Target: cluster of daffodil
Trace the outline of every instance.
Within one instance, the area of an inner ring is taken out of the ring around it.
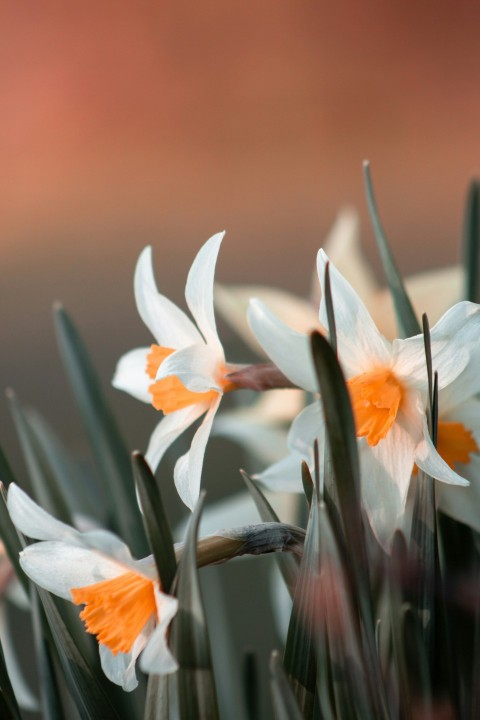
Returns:
[[[393,337],[388,296],[377,288],[358,249],[356,217],[346,212],[339,219],[325,248],[318,251],[315,289],[309,302],[266,288],[214,288],[215,265],[225,234],[215,234],[200,248],[188,275],[184,298],[193,319],[157,290],[149,246],[140,254],[135,271],[134,292],[138,311],[154,342],[126,353],[118,363],[112,385],[159,410],[160,418],[146,449],[146,459],[154,473],[168,448],[199,419],[189,450],[175,461],[174,482],[180,498],[191,511],[196,507],[202,483],[209,485],[201,473],[210,434],[226,435],[249,447],[259,462],[255,481],[270,492],[302,493],[302,461],[314,476],[316,458],[325,456],[326,429],[308,331],[335,332],[337,353],[349,393],[355,425],[360,466],[362,505],[374,536],[388,555],[395,532],[408,524],[407,499],[411,479],[420,472],[437,481],[437,506],[446,514],[480,532],[480,343],[480,306],[468,301],[453,303],[460,293],[461,271],[456,269],[433,278],[419,278],[406,283],[418,308],[432,316],[446,310],[430,329],[429,346],[433,371],[438,376],[438,423],[435,443],[428,423],[429,387],[424,334],[402,339]],[[8,508],[15,527],[34,542],[26,546],[20,557],[21,568],[39,586],[84,608],[80,612],[86,631],[96,636],[105,675],[128,691],[136,688],[135,662],[140,655],[140,669],[149,674],[171,674],[178,666],[169,646],[169,627],[179,604],[173,594],[165,594],[152,557],[136,561],[124,541],[105,529],[77,530],[53,518],[12,482],[8,491]],[[214,292],[221,315],[264,356],[261,363],[244,366],[228,361],[217,331],[214,308]],[[221,412],[222,395],[246,389],[258,393],[258,401],[251,407]],[[328,264],[335,328],[330,328],[324,286]],[[281,428],[290,421],[288,434]]]

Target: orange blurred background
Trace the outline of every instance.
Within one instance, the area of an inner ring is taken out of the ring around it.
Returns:
[[[382,216],[404,272],[447,263],[458,257],[462,210],[467,183],[478,168],[480,113],[478,33],[480,6],[472,2],[324,2],[320,0],[258,0],[254,3],[121,0],[22,3],[6,0],[0,4],[1,43],[0,48],[0,155],[2,384],[14,386],[22,401],[39,407],[77,453],[86,447],[57,355],[50,310],[53,301],[61,298],[81,329],[107,386],[120,353],[151,340],[135,311],[132,289],[133,266],[143,245],[153,243],[159,288],[179,302],[188,268],[202,242],[224,227],[228,232],[219,260],[218,277],[223,282],[268,282],[301,292],[309,287],[315,254],[338,209],[347,203],[361,209],[364,244],[378,269],[365,207],[360,161],[370,158]],[[156,413],[107,387],[130,444],[144,449]],[[3,443],[9,449],[14,438],[4,401],[1,408]]]

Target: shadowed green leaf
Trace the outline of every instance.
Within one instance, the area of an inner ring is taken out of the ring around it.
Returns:
[[[466,202],[463,235],[463,261],[465,277],[465,299],[477,303],[480,301],[480,270],[479,266],[480,230],[480,204],[479,200],[480,192],[480,184],[478,179],[473,179],[469,187]]]
[[[203,604],[201,596],[198,576],[196,546],[198,529],[204,498],[204,492],[200,497],[189,523],[182,555],[178,565],[177,594],[179,605],[178,612],[172,623],[171,636],[172,650],[179,664],[179,669],[176,674],[180,720],[217,720],[218,711],[208,635]]]
[[[52,657],[49,645],[44,634],[43,624],[45,621],[43,614],[43,608],[40,607],[38,595],[33,587],[30,595],[32,610],[32,617],[35,651],[39,681],[39,686],[43,720],[63,720],[64,714]]]
[[[151,674],[148,679],[147,692],[143,720],[175,720],[175,715],[170,712],[169,691],[170,675],[157,675]]]
[[[243,479],[254,501],[260,516],[263,522],[281,522],[278,516],[259,488],[244,471],[240,471]],[[297,558],[289,553],[277,553],[276,556],[277,563],[290,595],[293,600],[298,576],[298,569],[299,563]]]
[[[167,594],[170,590],[177,570],[177,566],[172,536],[165,512],[161,496],[155,478],[143,456],[138,452],[134,452],[132,456],[133,471],[138,490],[141,505],[144,515],[145,528],[155,560],[162,587]]]
[[[105,493],[114,500],[111,505],[113,514],[111,519],[112,527],[128,544],[137,557],[143,557],[147,551],[147,544],[142,522],[136,499],[130,457],[125,445],[114,417],[105,399],[103,391],[85,346],[71,319],[63,308],[58,306],[55,312],[55,323],[60,349],[68,377],[87,432]]]
[[[391,251],[390,246],[379,217],[370,172],[370,166],[368,162],[364,162],[364,173],[368,207],[385,275],[393,300],[400,337],[410,337],[421,332],[420,326],[411,302],[408,296]]]
[[[273,651],[271,656],[270,663],[271,690],[274,709],[275,720],[303,720],[303,716],[300,710],[294,694],[284,670],[278,651]]]
[[[0,642],[0,711],[1,709],[0,718],[7,720],[21,720],[21,715],[10,680],[7,670],[2,647]]]
[[[30,427],[25,411],[11,389],[7,393],[11,412],[24,457],[35,499],[45,510],[67,524],[73,525],[71,513],[49,465],[42,448]]]
[[[342,371],[333,350],[326,339],[317,332],[311,334],[311,342],[314,366],[318,381],[326,427],[331,459],[343,528],[348,555],[344,556],[344,562],[348,564],[352,581],[352,596],[358,604],[359,618],[362,628],[364,641],[363,645],[365,656],[364,662],[369,671],[366,677],[370,687],[370,693],[378,719],[388,717],[388,710],[376,646],[372,603],[367,556],[366,539],[363,526],[360,496],[360,472],[354,421],[348,392]]]

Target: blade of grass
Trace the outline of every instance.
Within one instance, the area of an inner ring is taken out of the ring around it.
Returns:
[[[182,556],[178,565],[177,594],[179,605],[178,612],[172,623],[171,636],[172,649],[179,665],[177,676],[178,702],[181,720],[218,720],[218,711],[208,635],[203,604],[200,591],[197,564],[196,546],[198,529],[204,498],[203,492],[188,525]]]
[[[478,179],[473,179],[469,187],[467,195],[464,220],[463,239],[463,260],[465,279],[465,287],[464,296],[466,300],[477,303],[480,301],[479,263],[480,233],[480,184]]]
[[[0,710],[2,711],[0,716],[6,720],[21,720],[21,713],[11,684],[6,665],[2,647],[0,642]]]
[[[57,680],[55,673],[54,664],[49,645],[44,635],[43,625],[46,621],[43,612],[43,608],[40,608],[38,595],[33,587],[30,594],[32,613],[32,619],[36,659],[43,720],[62,720],[64,717],[64,713]]]
[[[372,182],[369,162],[365,161],[363,167],[369,213],[373,226],[377,244],[386,278],[393,300],[400,337],[407,337],[420,334],[420,326],[411,302],[406,291],[401,277],[391,251],[390,246],[379,217]]]
[[[155,560],[162,587],[167,594],[170,590],[177,570],[177,566],[173,541],[162,500],[155,478],[143,456],[138,452],[134,452],[132,458],[133,472],[137,487],[141,506],[144,516],[145,528]]]
[[[283,667],[278,651],[273,651],[271,655],[270,666],[271,689],[275,720],[303,720],[304,717],[301,712]]]
[[[112,506],[112,527],[127,543],[138,558],[147,554],[147,543],[140,514],[136,500],[130,457],[114,417],[107,403],[100,383],[86,348],[77,330],[69,316],[61,306],[55,306],[55,323],[59,345],[65,368],[75,398],[81,414],[92,449],[106,496],[114,499]]]

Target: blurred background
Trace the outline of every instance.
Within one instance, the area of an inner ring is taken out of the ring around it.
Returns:
[[[480,113],[478,32],[480,7],[477,3],[440,0],[434,3],[326,2],[319,0],[258,0],[254,3],[117,0],[24,3],[2,0],[0,7],[0,49],[1,385],[14,387],[22,402],[38,407],[80,459],[88,450],[58,358],[51,316],[52,302],[62,300],[86,339],[130,446],[144,449],[157,417],[154,411],[108,387],[117,359],[124,351],[151,341],[136,312],[132,289],[133,267],[144,244],[153,244],[158,286],[175,301],[182,301],[186,274],[197,249],[215,231],[227,229],[216,275],[221,282],[273,283],[303,294],[309,289],[315,254],[340,207],[353,204],[361,213],[364,248],[378,270],[371,229],[366,216],[360,161],[370,158],[382,217],[404,273],[450,263],[458,258],[463,206],[467,183],[478,170]],[[205,471],[213,498],[225,494],[224,478],[231,475],[238,490],[240,454],[230,453],[219,462],[212,442]],[[23,471],[4,400],[0,409],[2,441],[21,476]],[[163,483],[171,489],[171,468],[167,466]],[[234,336],[222,325],[227,346]],[[220,469],[223,481],[209,480]]]

